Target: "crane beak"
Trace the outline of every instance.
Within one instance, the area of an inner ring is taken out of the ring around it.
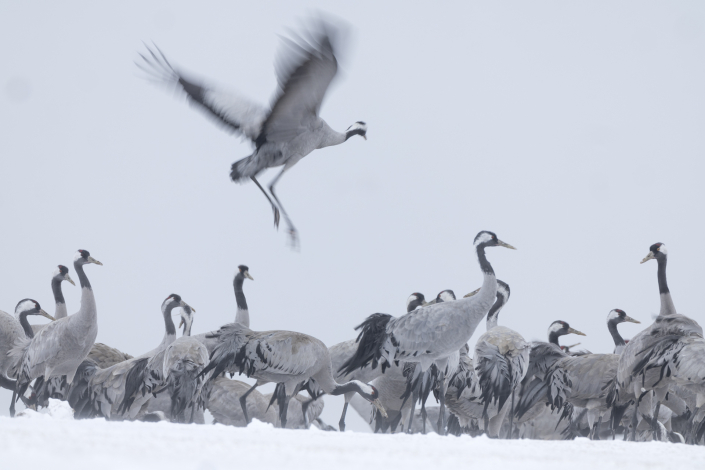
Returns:
[[[103,264],[103,263],[90,256],[88,258],[89,263],[97,264],[102,266]]]
[[[568,346],[564,346],[564,348],[569,349],[570,349],[577,346],[581,344],[582,343],[578,343]]]
[[[54,317],[50,315],[42,309],[39,310],[38,315],[44,316],[52,321],[56,320],[55,319]]]
[[[633,317],[625,316],[624,319],[625,322],[630,322],[638,324],[640,324],[640,321],[637,320],[632,318]]]
[[[642,264],[648,261],[648,260],[655,259],[653,252],[649,251],[648,255],[642,259],[643,260],[639,263]]]
[[[480,288],[477,289],[465,295],[463,298],[466,298],[471,297],[477,294],[482,289]]]
[[[178,326],[178,328],[180,328],[184,325],[184,321],[183,317],[182,317],[180,322]]]
[[[568,331],[568,333],[571,333],[582,336],[586,336],[587,335],[579,331],[572,328],[569,328]]]
[[[73,280],[72,280],[68,274],[67,273],[64,277],[64,279],[70,283],[75,286],[75,284]]]
[[[245,271],[244,274],[245,277],[251,280],[254,280],[252,276],[249,273],[249,271]]]
[[[497,241],[498,245],[499,246],[500,246],[514,250],[516,250],[516,248],[500,240]]]
[[[374,405],[377,410],[381,413],[384,418],[388,418],[388,415],[386,411],[381,403],[379,399],[374,399],[371,403]]]

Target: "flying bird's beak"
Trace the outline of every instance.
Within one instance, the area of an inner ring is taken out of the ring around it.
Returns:
[[[373,405],[382,415],[384,418],[388,418],[388,415],[385,409],[381,403],[379,399],[375,399],[371,402]]]
[[[251,280],[254,280],[252,276],[249,273],[249,271],[245,271],[244,274],[245,277]]]
[[[637,320],[632,318],[633,317],[625,316],[624,319],[625,322],[630,322],[640,324],[640,321]]]
[[[90,256],[89,255],[88,260],[89,262],[94,264],[101,265],[102,267],[103,263]]]
[[[38,315],[44,316],[52,321],[56,320],[55,319],[54,317],[50,315],[42,309],[39,310]]]
[[[66,274],[64,278],[64,279],[70,283],[75,286],[75,284],[73,280],[72,280],[68,274]]]
[[[655,257],[652,251],[649,251],[648,255],[642,259],[643,260],[639,263],[642,264],[648,261],[648,260],[655,259]]]
[[[516,250],[516,248],[500,240],[498,240],[498,246],[500,246],[514,250]]]
[[[482,289],[480,288],[477,289],[465,295],[463,298],[466,298],[471,297],[477,294]]]
[[[583,333],[571,327],[571,328],[568,329],[568,333],[572,333],[578,335],[585,336],[587,335]]]

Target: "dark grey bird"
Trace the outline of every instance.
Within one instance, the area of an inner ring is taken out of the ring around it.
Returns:
[[[506,327],[497,325],[498,315],[510,296],[510,287],[502,281],[498,280],[496,301],[487,314],[487,331],[478,339],[474,351],[474,365],[482,393],[480,398],[484,406],[483,416],[485,432],[491,437],[498,437],[505,417],[509,412],[510,420],[508,437],[512,438],[513,432],[513,417],[516,397],[522,381],[527,373],[531,346],[519,333]],[[496,408],[489,408],[490,405],[496,405]]]
[[[87,356],[95,340],[98,331],[96,302],[92,287],[84,271],[84,266],[88,264],[102,264],[91,256],[87,250],[78,250],[74,260],[74,266],[82,289],[80,309],[76,314],[54,321],[39,331],[34,338],[18,341],[10,352],[14,362],[13,373],[17,380],[16,388],[18,396],[23,395],[31,381],[42,375],[45,380],[66,375],[67,384],[71,384],[78,367]]]
[[[287,331],[275,331],[255,332],[237,322],[222,327],[211,336],[217,340],[208,365],[200,374],[212,373],[214,377],[223,372],[244,374],[258,381],[239,400],[248,422],[246,403],[248,394],[257,387],[267,383],[277,383],[274,396],[279,408],[281,426],[286,428],[288,401],[305,387],[314,400],[322,393],[339,395],[354,391],[383,410],[379,403],[377,390],[368,384],[355,380],[340,384],[335,381],[328,349],[320,340],[305,334]]]
[[[667,405],[677,416],[687,412],[683,401],[670,399],[669,389],[674,375],[681,376],[680,371],[688,378],[700,377],[693,363],[688,359],[702,360],[704,351],[699,351],[704,331],[695,320],[677,313],[667,282],[666,271],[668,253],[664,243],[656,243],[650,246],[649,252],[641,264],[655,258],[658,264],[657,277],[661,305],[659,314],[654,323],[638,334],[626,345],[620,356],[616,382],[617,393],[624,395],[633,395],[637,401],[632,418],[632,428],[631,439],[635,438],[640,416],[649,424],[656,439],[661,440],[661,428],[658,422],[659,408],[662,403]],[[688,352],[680,351],[688,344]],[[684,368],[677,372],[679,364]]]
[[[331,24],[321,21],[307,30],[307,38],[299,37],[284,40],[281,56],[276,64],[278,87],[269,109],[252,102],[240,96],[203,84],[198,80],[189,78],[172,66],[157,47],[157,53],[149,49],[149,55],[141,55],[145,64],[137,63],[140,68],[154,77],[180,87],[187,95],[191,103],[216,121],[225,130],[250,140],[256,149],[251,155],[232,164],[230,176],[234,182],[241,183],[249,179],[256,184],[266,197],[274,213],[274,224],[278,228],[281,212],[284,216],[293,245],[298,243],[297,231],[273,189],[282,175],[304,157],[314,150],[341,144],[356,134],[366,139],[367,125],[361,121],[356,122],[344,132],[334,131],[319,115],[322,103],[330,84],[337,74],[338,64],[336,56],[337,28]],[[263,170],[280,166],[284,167],[269,185],[270,196],[256,179]]]
[[[46,381],[41,377],[37,378],[32,386],[32,396],[28,402],[32,406],[47,407],[49,398],[65,399],[68,388],[65,375],[60,377],[54,377]],[[75,286],[74,282],[70,277],[69,272],[67,267],[59,264],[52,276],[51,285],[55,303],[55,311],[54,318],[59,319],[67,317],[67,309],[62,290],[61,284],[64,280]],[[31,325],[35,335],[40,330],[46,326],[46,324]]]
[[[446,381],[444,374],[447,368],[450,356],[457,355],[461,347],[466,344],[495,301],[497,289],[497,284],[495,274],[485,255],[485,248],[500,246],[512,249],[515,248],[498,239],[495,233],[482,231],[474,238],[474,246],[484,279],[480,292],[474,296],[450,302],[444,302],[424,307],[400,317],[378,313],[372,315],[356,328],[360,330],[358,350],[352,358],[344,364],[342,371],[349,373],[372,362],[373,369],[381,362],[382,371],[390,364],[396,364],[400,362],[417,363],[413,375],[409,375],[409,380],[413,383],[434,363],[439,371],[439,397],[441,409],[440,418],[445,418],[445,392],[444,385]],[[442,422],[438,429],[445,428]]]
[[[13,361],[10,351],[15,344],[23,339],[31,340],[34,336],[34,332],[29,322],[27,317],[32,315],[43,316],[51,320],[55,319],[43,310],[38,302],[32,299],[22,299],[16,306],[14,313],[14,317],[3,311],[0,311],[0,387],[13,391],[10,407],[10,415],[14,417],[15,413],[15,407],[17,383],[14,379],[12,371]]]
[[[144,381],[153,373],[163,381],[163,354],[166,348],[176,340],[176,329],[172,319],[173,308],[182,308],[187,305],[178,294],[171,294],[162,303],[161,312],[164,319],[165,331],[162,341],[156,348],[137,357],[116,364],[104,369],[98,368],[93,361],[87,360],[81,364],[79,380],[69,390],[69,402],[73,409],[75,417],[84,418],[100,416],[110,419],[137,419],[143,411],[142,407],[150,400],[144,391]],[[160,354],[161,364],[148,369],[150,359]]]
[[[182,306],[182,315],[183,335],[167,346],[164,352],[162,362],[163,380],[171,400],[170,415],[172,421],[182,423],[192,423],[197,416],[205,407],[205,402],[201,395],[204,384],[210,377],[199,375],[208,363],[208,350],[201,342],[190,336],[193,319],[193,310],[187,303]],[[147,370],[159,369],[159,356],[154,356],[148,365]],[[151,391],[156,390],[153,385]]]

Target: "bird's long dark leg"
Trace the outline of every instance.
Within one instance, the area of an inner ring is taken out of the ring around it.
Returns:
[[[348,402],[346,400],[339,423],[339,430],[342,432],[346,431],[345,430],[345,419],[348,406]]]
[[[275,229],[279,227],[280,216],[280,212],[278,207],[274,203],[270,197],[254,176],[252,176],[251,179],[255,183],[265,196],[271,205],[274,213],[274,221]]]
[[[516,391],[512,390],[511,405],[510,412],[509,433],[508,439],[513,439],[513,422],[515,407],[515,392]]]
[[[284,392],[284,396],[282,400],[281,400],[279,404],[280,408],[280,420],[282,429],[286,428],[287,418],[288,405],[290,400],[290,397],[286,395],[286,392]]]
[[[249,424],[249,418],[247,413],[246,402],[247,397],[258,385],[258,383],[255,383],[249,390],[242,395],[239,399],[244,416],[246,424]]]
[[[292,222],[286,211],[278,198],[274,190],[275,185],[281,177],[290,167],[287,163],[282,170],[274,179],[269,186],[269,190],[281,211],[284,216],[286,222],[288,226],[288,230],[293,249],[294,248],[298,248],[298,236],[297,231]]]
[[[16,391],[13,391],[10,408],[10,416],[13,417],[15,416],[15,404],[17,395]]]
[[[439,390],[440,412],[438,421],[437,426],[439,435],[446,435],[445,424],[445,397],[446,389],[445,376],[445,372],[440,372],[439,377]]]
[[[654,435],[655,440],[661,440],[661,429],[659,423],[658,417],[660,409],[661,403],[660,401],[657,401],[655,408],[654,414],[653,415],[652,428]]]

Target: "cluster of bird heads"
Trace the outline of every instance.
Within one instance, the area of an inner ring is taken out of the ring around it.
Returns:
[[[249,268],[245,265],[239,265],[238,268],[238,272],[248,279],[253,280],[254,280],[252,276],[249,273]]]
[[[618,309],[614,309],[609,312],[607,319],[607,322],[617,323],[630,322],[639,324],[640,321],[628,316],[624,310]]]
[[[453,290],[447,289],[438,293],[435,299],[429,302],[425,301],[425,297],[422,293],[416,292],[412,293],[408,298],[406,302],[407,309],[407,313],[415,310],[418,308],[428,305],[445,302],[455,301],[456,297]]]
[[[34,315],[43,316],[53,321],[55,318],[43,310],[40,305],[36,300],[30,299],[24,299],[17,303],[15,310],[15,316],[18,317],[23,314],[28,315]]]
[[[658,260],[667,257],[667,250],[664,244],[659,242],[654,244],[650,246],[649,252],[646,257],[643,258],[641,262],[642,264],[649,260],[654,259]]]
[[[74,265],[78,265],[93,264],[102,265],[104,264],[92,257],[88,251],[86,250],[79,249],[76,254],[74,258]]]
[[[497,235],[495,233],[488,231],[480,231],[476,236],[474,240],[474,247],[490,247],[499,246],[511,249],[516,250],[516,248],[498,239]]]
[[[366,137],[367,127],[366,123],[361,121],[357,121],[349,127],[346,131],[346,140],[355,135],[359,135],[366,140],[368,139]]]
[[[67,281],[73,285],[75,285],[74,281],[69,277],[69,271],[67,267],[63,265],[58,265],[56,270],[54,272],[52,278],[61,281]]]

